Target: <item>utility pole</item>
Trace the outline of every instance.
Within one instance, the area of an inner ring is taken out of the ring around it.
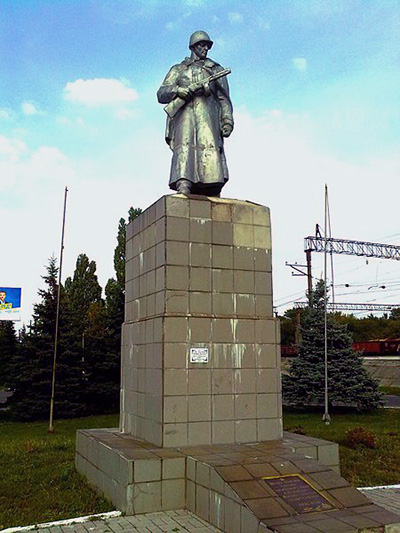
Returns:
[[[295,337],[295,344],[297,345],[300,343],[301,339],[300,329],[301,321],[301,312],[300,308],[296,308],[296,318]]]
[[[55,385],[56,363],[58,336],[59,320],[60,298],[61,287],[62,265],[63,261],[64,239],[65,222],[66,214],[67,195],[68,191],[67,187],[65,187],[64,203],[63,214],[62,229],[61,240],[60,259],[59,276],[58,285],[57,302],[56,315],[55,334],[54,347],[53,360],[52,383],[52,388],[50,406],[50,415],[49,426],[48,433],[54,433],[53,419],[54,407]]]
[[[311,305],[312,303],[312,275],[311,254],[311,249],[307,249],[306,251],[305,249],[306,259],[307,271],[308,291],[308,297]]]
[[[326,425],[330,425],[331,418],[329,414],[328,384],[328,361],[327,338],[327,242],[328,220],[328,189],[325,183],[325,232],[324,263],[324,353],[324,373],[325,381],[324,385],[325,393],[325,409],[323,419]]]

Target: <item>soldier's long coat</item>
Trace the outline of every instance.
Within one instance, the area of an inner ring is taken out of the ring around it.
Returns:
[[[221,129],[223,125],[228,124],[233,125],[232,106],[229,94],[229,87],[225,77],[210,83],[210,96],[204,94],[196,95],[182,107],[172,119],[167,118],[166,140],[173,152],[170,177],[170,187],[176,190],[176,182],[181,179],[186,179],[192,182],[192,192],[204,191],[205,188],[219,191],[228,179],[228,171],[224,151]],[[192,83],[208,77],[223,69],[220,65],[209,59],[201,60],[187,58],[179,64],[173,66],[168,73],[157,93],[158,101],[166,105],[176,97],[178,87],[187,87]]]

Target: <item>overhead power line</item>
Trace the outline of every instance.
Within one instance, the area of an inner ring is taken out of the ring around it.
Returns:
[[[319,236],[309,236],[304,239],[304,248],[305,252],[323,252],[340,254],[361,256],[400,260],[400,246],[394,245],[359,241],[343,239],[327,238],[323,238]]]
[[[342,310],[348,310],[381,311],[389,311],[400,306],[397,304],[383,304],[361,303],[329,303],[329,302],[325,305],[330,312]],[[294,307],[300,309],[309,307],[309,302],[295,302]]]

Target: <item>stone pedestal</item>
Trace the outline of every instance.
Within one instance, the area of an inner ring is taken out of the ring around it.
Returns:
[[[126,306],[122,340],[121,420],[119,429],[79,430],[77,436],[76,467],[88,480],[126,514],[188,508],[226,533],[255,533],[305,531],[399,531],[399,517],[374,505],[338,475],[339,465],[338,445],[306,436],[282,434],[279,337],[279,325],[272,315],[272,291],[270,221],[268,208],[248,202],[192,196],[173,195],[161,198],[128,226],[126,256]],[[311,513],[305,495],[292,490],[285,495],[269,485],[292,477],[295,484],[313,492]]]
[[[126,256],[126,308],[122,347],[121,432],[163,447],[211,444],[244,443],[282,438],[279,337],[279,323],[272,315],[271,236],[269,209],[251,202],[194,196],[173,195],[161,198],[128,226]],[[205,362],[191,362],[191,352],[193,357]]]

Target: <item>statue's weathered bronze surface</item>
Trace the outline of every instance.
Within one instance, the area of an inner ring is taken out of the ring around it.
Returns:
[[[229,136],[233,129],[232,107],[227,79],[230,69],[224,69],[217,63],[207,57],[208,50],[212,47],[213,43],[205,31],[197,31],[190,36],[189,47],[192,55],[171,68],[157,93],[158,101],[166,106],[167,117],[166,140],[173,152],[169,185],[171,189],[184,193],[202,194],[210,196],[217,196],[228,179],[228,171],[224,151],[223,138]]]

